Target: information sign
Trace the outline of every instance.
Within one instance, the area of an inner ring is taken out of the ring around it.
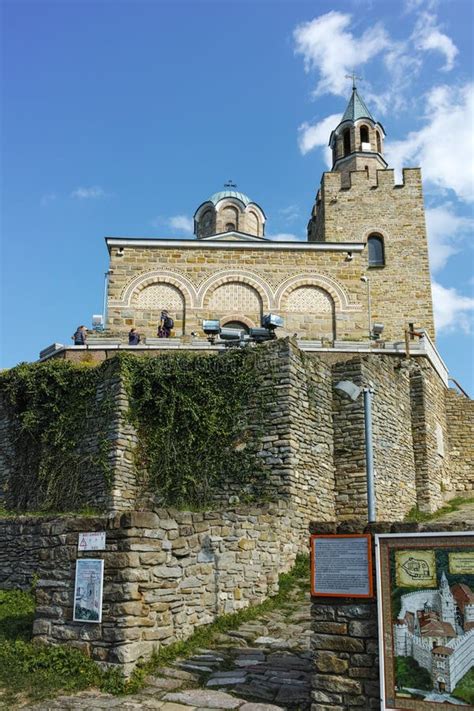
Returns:
[[[82,551],[105,550],[106,544],[106,532],[87,532],[85,533],[80,533],[78,537],[78,550],[82,552]]]
[[[74,607],[73,620],[83,622],[100,623],[102,616],[102,599],[103,579],[104,561],[100,559],[80,559],[76,561],[76,571],[74,597]]]
[[[370,534],[346,535],[312,535],[311,540],[311,592],[312,596],[357,597],[369,598],[373,596],[372,557]]]

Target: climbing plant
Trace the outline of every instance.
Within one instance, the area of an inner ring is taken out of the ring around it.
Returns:
[[[40,364],[24,363],[0,374],[0,395],[7,412],[7,443],[0,452],[9,472],[3,493],[9,508],[21,511],[34,509],[61,511],[77,509],[87,496],[83,483],[95,474],[107,481],[109,476],[108,443],[105,431],[111,408],[111,401],[107,394],[97,399],[97,388],[103,377],[103,367],[78,366],[63,360],[51,360]]]
[[[224,354],[206,356],[187,353],[163,355],[155,358],[141,358],[124,354],[121,358],[122,371],[129,397],[129,417],[137,432],[136,466],[146,488],[154,492],[164,504],[179,506],[203,506],[220,494],[234,493],[237,485],[240,497],[252,498],[262,494],[264,487],[264,472],[260,457],[256,457],[256,447],[265,401],[257,386],[256,375],[258,353],[256,349],[251,351],[232,350]]]

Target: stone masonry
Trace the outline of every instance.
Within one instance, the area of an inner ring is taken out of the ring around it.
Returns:
[[[153,649],[188,637],[197,626],[212,622],[220,614],[233,612],[261,601],[277,591],[278,575],[292,567],[297,551],[306,545],[306,538],[301,538],[297,511],[283,504],[274,506],[267,505],[198,513],[159,509],[155,511],[129,512],[110,517],[80,518],[54,518],[21,517],[0,520],[0,588],[29,587],[35,575],[37,605],[33,633],[35,639],[46,642],[66,643],[81,649],[97,661],[119,664],[127,674],[139,659],[149,657]],[[81,558],[104,558],[103,621],[95,625],[72,622],[75,560]],[[106,551],[81,553],[77,549],[79,532],[106,530]]]
[[[366,490],[363,397],[352,403],[335,393],[334,386],[339,380],[349,379],[361,385],[373,383],[373,433],[378,517],[395,516],[402,518],[414,505],[425,511],[433,511],[457,492],[472,491],[471,460],[462,456],[472,442],[472,422],[464,413],[472,412],[472,402],[448,391],[426,358],[408,359],[392,355],[361,355],[301,352],[292,340],[278,339],[255,349],[255,389],[261,393],[266,403],[263,422],[255,429],[253,446],[264,467],[264,494],[271,499],[289,501],[305,516],[302,532],[310,519],[347,519],[366,516]],[[108,374],[102,386],[113,400],[108,428],[110,445],[109,458],[112,470],[111,485],[107,487],[101,472],[87,472],[79,505],[90,505],[112,512],[149,504],[146,486],[138,486],[137,480],[145,481],[144,472],[136,472],[134,454],[137,436],[126,416],[128,405],[126,394],[112,359],[102,365]],[[0,490],[7,507],[33,511],[42,505],[37,497],[24,504],[12,500],[10,480],[13,475],[8,463],[15,454],[6,417],[0,433],[0,448],[4,461],[0,482]],[[251,493],[242,490],[238,477],[232,477],[225,486],[213,492],[213,499],[220,508],[234,498]],[[97,446],[93,419],[91,433],[82,446],[83,453]],[[201,356],[210,367],[218,354]],[[455,404],[462,414],[454,418]],[[446,415],[446,400],[450,408]]]

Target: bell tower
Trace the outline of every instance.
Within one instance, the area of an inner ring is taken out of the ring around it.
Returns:
[[[338,126],[332,131],[329,141],[329,145],[332,151],[332,171],[341,172],[341,187],[350,187],[350,173],[354,171],[366,171],[370,184],[375,185],[377,180],[376,171],[388,167],[383,155],[383,142],[386,135],[382,125],[374,119],[357,90],[356,81],[357,77],[352,73],[351,77],[353,82],[352,93],[346,109]]]

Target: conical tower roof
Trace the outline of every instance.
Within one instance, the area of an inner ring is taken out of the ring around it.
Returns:
[[[347,107],[341,119],[341,123],[348,120],[353,122],[361,118],[368,118],[375,122],[370,112],[358,92],[356,87],[353,87],[352,93]]]

